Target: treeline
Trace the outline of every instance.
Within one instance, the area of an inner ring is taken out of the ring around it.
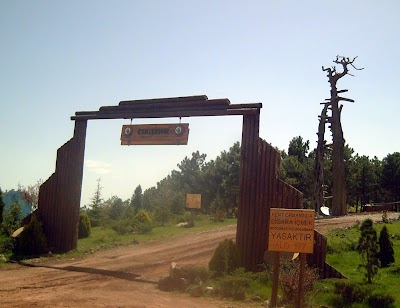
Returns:
[[[182,221],[188,220],[186,208],[186,194],[201,194],[202,205],[201,212],[205,214],[212,214],[214,218],[219,220],[229,216],[234,216],[238,203],[240,163],[240,145],[238,141],[228,151],[224,151],[214,160],[206,161],[206,154],[202,154],[198,151],[193,153],[191,157],[186,157],[177,165],[178,169],[174,170],[154,187],[142,191],[141,185],[137,186],[130,199],[124,201],[116,196],[104,201],[101,196],[101,183],[98,179],[98,185],[90,204],[86,210],[91,222],[92,226],[96,226],[113,223],[115,229],[121,227],[121,220],[127,219],[126,223],[139,214],[147,213],[154,224],[164,225],[173,217],[178,221],[180,215]],[[130,223],[132,228],[136,227]]]
[[[240,145],[238,141],[228,151],[224,151],[214,160],[206,161],[206,154],[202,154],[198,151],[193,153],[191,157],[185,157],[169,175],[152,187],[143,191],[139,184],[136,188],[130,199],[124,201],[116,196],[104,201],[101,198],[101,190],[100,181],[87,211],[94,227],[108,221],[117,221],[127,218],[134,218],[139,212],[143,211],[156,223],[163,225],[173,217],[185,214],[185,202],[187,194],[202,194],[202,213],[222,218],[228,216],[234,216],[238,205],[240,162]],[[400,152],[389,154],[381,160],[376,157],[371,158],[367,156],[356,154],[350,146],[346,144],[345,149],[347,204],[359,211],[365,204],[374,203],[400,201]],[[287,151],[281,149],[281,179],[303,192],[303,207],[312,208],[312,203],[314,184],[314,151],[310,149],[310,143],[298,135],[290,141]],[[332,189],[331,154],[328,148],[326,155],[324,176],[326,204],[328,207]]]
[[[368,203],[376,203],[400,201],[400,152],[396,152],[389,154],[380,161],[376,156],[371,158],[367,156],[357,154],[347,143],[345,146],[345,153],[347,202],[348,206],[351,206],[358,210]],[[293,138],[289,144],[288,151],[281,151],[282,156],[281,169],[281,178],[304,193],[303,198],[306,207],[312,207],[314,172],[315,152],[310,150],[309,145],[309,141],[306,141],[300,136]],[[331,152],[327,147],[325,162],[324,174],[326,203],[329,205],[329,197],[332,196],[332,175]]]

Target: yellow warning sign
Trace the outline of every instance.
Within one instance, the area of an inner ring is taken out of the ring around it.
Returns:
[[[314,237],[314,228],[315,212],[314,210],[292,209],[285,209],[271,208],[270,211],[269,237],[268,242],[268,250],[271,251],[297,252],[302,253],[313,253]]]

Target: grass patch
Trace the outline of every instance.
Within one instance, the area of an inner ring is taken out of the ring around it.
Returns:
[[[358,268],[361,263],[361,257],[355,249],[360,236],[360,232],[358,226],[342,230],[333,230],[328,233],[328,252],[326,261],[347,277],[350,281],[365,285],[364,271]],[[391,294],[395,299],[396,303],[400,303],[400,292],[397,291],[400,284],[400,221],[385,223],[375,223],[374,227],[378,235],[385,224],[392,240],[395,254],[395,263],[386,268],[379,268],[378,274],[374,278],[372,286],[374,292]],[[327,292],[323,292],[315,297],[318,303],[329,303],[333,289],[332,280],[328,279],[327,280],[318,282],[316,288],[326,288]]]

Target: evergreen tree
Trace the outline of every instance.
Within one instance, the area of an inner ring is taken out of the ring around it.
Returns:
[[[366,276],[368,283],[372,283],[373,277],[377,274],[379,262],[378,257],[378,250],[377,235],[376,231],[373,227],[373,222],[370,218],[363,221],[363,222],[360,228],[361,234],[358,245],[357,244],[357,249],[361,257],[362,263],[360,266],[365,268],[367,272],[365,276]]]
[[[389,154],[383,159],[382,164],[382,186],[387,192],[386,201],[400,201],[400,152],[394,152],[396,153]]]
[[[379,240],[379,245],[380,249],[379,254],[378,254],[381,265],[381,267],[387,267],[392,263],[394,263],[394,253],[393,244],[391,240],[390,239],[388,231],[386,226],[384,226],[381,231],[380,233]]]
[[[5,204],[3,200],[1,187],[0,189],[0,225],[2,224],[3,220],[3,212],[5,208]]]
[[[101,178],[100,178],[98,179],[97,180],[97,185],[96,190],[91,200],[92,201],[90,205],[91,205],[92,210],[94,210],[98,209],[100,205],[103,200],[102,201],[101,191],[102,187],[100,186],[101,182]]]
[[[16,229],[18,229],[20,222],[22,218],[22,214],[21,207],[18,201],[19,200],[14,199],[12,202],[9,210],[5,212],[2,225],[4,233],[7,235],[11,235]]]
[[[108,215],[110,219],[114,220],[118,220],[122,218],[125,215],[127,204],[124,203],[122,199],[116,196],[112,196],[109,200],[106,201],[107,204],[109,204],[109,208]]]
[[[143,195],[141,185],[138,185],[135,189],[134,193],[131,199],[130,205],[135,209],[135,212],[138,212],[143,206],[142,201]]]
[[[302,163],[307,159],[307,154],[309,150],[309,140],[308,140],[304,142],[302,136],[298,136],[293,138],[292,139],[289,144],[288,153],[288,155],[297,157],[298,161]]]
[[[90,208],[92,208],[88,211],[88,215],[91,221],[91,226],[95,227],[100,225],[100,221],[104,218],[104,214],[101,205],[103,201],[101,194],[101,190],[102,188],[100,184],[101,184],[101,179],[100,177],[97,181],[97,186],[95,191],[91,200]]]

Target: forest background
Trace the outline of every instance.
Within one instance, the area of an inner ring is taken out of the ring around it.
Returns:
[[[158,182],[157,185],[143,191],[139,182],[134,190],[130,199],[123,200],[116,195],[103,201],[102,194],[101,178],[98,179],[97,186],[90,203],[84,206],[83,210],[89,214],[93,226],[101,225],[109,220],[118,220],[143,210],[152,213],[153,219],[164,224],[175,215],[184,215],[186,194],[202,194],[202,204],[201,213],[210,214],[220,219],[235,216],[238,205],[240,163],[240,145],[238,141],[227,150],[222,152],[214,159],[207,161],[207,156],[197,151],[192,153],[192,157],[185,157],[169,175]],[[367,156],[358,154],[346,143],[345,150],[347,201],[349,212],[360,212],[366,204],[400,201],[400,152],[395,152],[387,155],[381,160],[376,157],[371,158]],[[291,140],[287,150],[280,150],[281,156],[280,177],[303,193],[303,208],[312,208],[315,151],[310,149],[310,142],[305,140],[300,135]],[[325,161],[325,205],[331,207],[332,184],[331,161],[329,149]]]

